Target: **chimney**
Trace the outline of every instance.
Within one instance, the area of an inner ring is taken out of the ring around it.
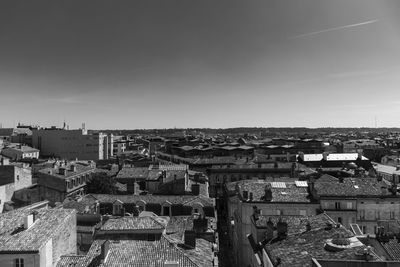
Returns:
[[[301,162],[304,161],[304,152],[298,152],[298,160],[299,158]]]
[[[382,196],[386,196],[388,193],[388,189],[386,187],[382,186],[381,189],[381,194]]]
[[[242,192],[243,200],[246,201],[248,200],[248,191],[244,190]]]
[[[34,214],[31,214],[27,215],[24,219],[24,229],[29,229],[32,225],[34,222],[34,218],[35,220]]]
[[[271,220],[271,219],[270,217],[267,223],[267,225],[266,238],[270,240],[273,239],[274,235],[274,228],[275,228],[274,224]]]
[[[285,221],[284,223],[281,218],[280,218],[277,224],[277,228],[278,236],[281,237],[286,237],[287,235],[288,229],[288,225]]]
[[[311,225],[309,221],[307,221],[306,227],[306,231],[311,231]]]
[[[198,219],[193,219],[193,229],[195,232],[196,233],[205,233],[207,231],[208,227],[208,219],[206,218],[196,218]]]
[[[196,248],[196,236],[195,231],[191,230],[185,230],[184,235],[184,242],[185,246],[192,248]]]
[[[363,152],[363,150],[362,149],[358,149],[357,151],[358,155],[358,159],[362,160]]]
[[[110,242],[111,241],[107,240],[101,245],[101,252],[100,256],[103,261],[104,262],[106,258],[109,251]]]
[[[326,161],[327,161],[328,155],[329,155],[328,152],[323,152],[322,157],[323,155],[323,160]]]
[[[270,184],[269,184],[265,186],[264,197],[263,196],[264,201],[269,202],[273,201],[272,200],[272,190]]]

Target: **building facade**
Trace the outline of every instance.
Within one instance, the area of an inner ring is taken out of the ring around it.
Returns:
[[[108,159],[110,152],[110,146],[109,135],[101,133],[95,134],[88,134],[86,130],[82,129],[76,130],[69,130],[54,128],[50,129],[43,129],[33,130],[32,140],[33,146],[41,151],[42,156],[47,157],[56,157],[56,158],[72,160],[76,159],[83,160],[95,160]]]

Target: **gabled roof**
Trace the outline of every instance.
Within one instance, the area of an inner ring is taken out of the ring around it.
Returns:
[[[56,230],[64,221],[75,213],[75,210],[69,209],[50,209],[44,208],[36,210],[37,214],[36,217],[37,219],[30,228],[23,230],[24,218],[32,212],[29,208],[22,208],[2,214],[0,214],[0,251],[38,251],[54,234]]]
[[[387,184],[382,181],[378,181],[377,178],[345,178],[342,183],[338,179],[335,181],[332,179],[327,180],[330,177],[325,175],[323,180],[319,179],[315,182],[315,188],[318,195],[323,196],[331,196],[354,197],[378,197],[383,196],[388,197],[392,196],[391,192],[387,190],[382,190],[382,187],[387,189]]]
[[[169,242],[163,235],[159,241],[126,240],[122,240],[117,242],[110,242],[109,252],[105,262],[100,266],[105,267],[118,267],[122,266],[143,267],[143,266],[152,267],[164,266],[164,264],[167,260],[178,262],[178,267],[200,267],[192,261],[179,249],[174,244]]]
[[[108,220],[102,225],[101,230],[105,231],[138,230],[144,230],[163,229],[167,226],[161,223],[155,219],[151,217],[132,217],[128,217],[112,218]]]

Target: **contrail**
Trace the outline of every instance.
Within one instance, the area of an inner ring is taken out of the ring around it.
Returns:
[[[361,26],[377,22],[380,20],[376,19],[374,20],[366,21],[364,22],[353,24],[337,27],[312,32],[295,36],[288,38],[290,39],[294,39],[306,37],[316,35],[322,33],[339,30],[344,29],[346,29]]]

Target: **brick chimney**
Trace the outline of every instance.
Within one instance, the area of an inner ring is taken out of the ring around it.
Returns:
[[[24,229],[29,229],[31,227],[35,220],[35,218],[34,214],[31,214],[27,215],[24,219]]]
[[[272,190],[270,184],[269,184],[265,186],[264,194],[263,198],[265,202],[271,202],[272,200]]]

